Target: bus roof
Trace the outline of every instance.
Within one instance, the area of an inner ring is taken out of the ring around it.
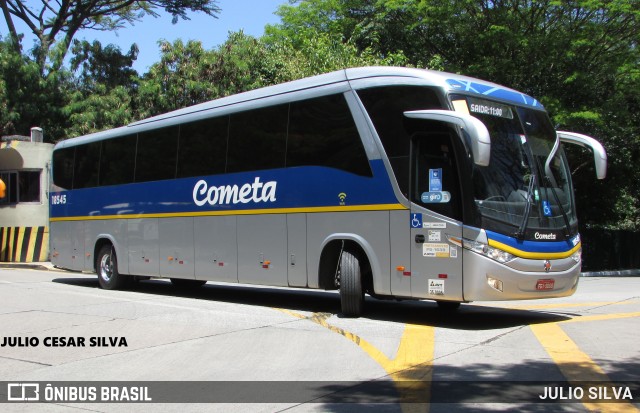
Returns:
[[[350,68],[236,94],[191,106],[131,123],[125,126],[62,141],[57,144],[56,148],[71,146],[109,138],[127,135],[141,131],[211,116],[215,113],[220,115],[261,106],[261,100],[265,105],[273,104],[273,98],[279,97],[288,101],[304,99],[318,89],[327,89],[336,93],[346,91],[351,88],[350,82],[373,80],[368,86],[375,84],[401,83],[410,79],[421,85],[439,87],[448,92],[459,92],[487,97],[542,110],[543,106],[535,99],[518,91],[493,83],[471,77],[431,70],[399,67],[368,67]],[[392,78],[396,78],[397,82],[393,82]]]

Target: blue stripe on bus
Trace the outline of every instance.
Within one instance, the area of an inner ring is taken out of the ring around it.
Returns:
[[[114,216],[121,215],[176,214],[271,209],[304,208],[339,206],[398,204],[389,177],[381,160],[370,161],[373,177],[360,176],[332,168],[309,166],[189,178],[82,189],[51,193],[51,218]]]
[[[453,79],[448,79],[447,82],[451,88],[457,91],[462,91],[474,93],[481,96],[496,98],[512,102],[518,105],[524,105],[539,109],[544,109],[543,105],[534,98],[520,92],[506,89],[492,85],[469,81],[465,81]]]
[[[535,241],[519,240],[515,238],[487,230],[486,233],[488,239],[498,242],[507,246],[521,251],[535,253],[551,253],[566,252],[572,250],[579,243],[579,236],[576,236],[569,240],[557,241]]]

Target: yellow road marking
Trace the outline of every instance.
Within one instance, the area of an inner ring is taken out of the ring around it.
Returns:
[[[401,396],[401,406],[404,412],[412,411],[428,412],[429,408],[427,402],[430,398],[430,385],[433,371],[432,364],[434,351],[435,327],[429,326],[406,324],[395,358],[391,359],[366,340],[350,332],[330,324],[326,320],[332,315],[328,313],[314,313],[311,317],[288,310],[278,308],[277,310],[297,318],[306,319],[343,336],[356,344],[388,373],[394,382]],[[413,398],[419,394],[418,399]]]
[[[557,323],[567,323],[582,322],[599,321],[606,320],[627,318],[640,317],[640,312],[634,312],[630,313],[603,314],[583,316],[573,318],[568,320],[560,321]]]
[[[429,412],[430,384],[432,379],[435,338],[435,327],[429,326],[406,324],[395,358],[391,359],[367,341],[356,335],[328,323],[329,313],[314,313],[311,317],[284,309],[277,310],[301,319],[307,319],[345,337],[357,345],[390,375],[401,395],[401,405],[403,412],[412,411]],[[535,335],[569,383],[599,382],[599,388],[607,388],[609,396],[613,394],[613,384],[602,368],[598,365],[585,353],[576,344],[562,329],[559,324],[577,322],[599,321],[626,318],[640,317],[640,312],[588,315],[551,323],[529,325]],[[602,403],[585,399],[581,402],[590,411],[623,412],[640,412],[635,406],[628,402]],[[618,305],[636,303],[637,299],[619,302],[568,303],[564,304],[529,306],[537,308],[551,308],[605,305]],[[421,396],[418,401],[411,398],[418,392]]]
[[[611,381],[604,371],[586,353],[582,352],[576,344],[562,329],[557,323],[529,325],[535,336],[570,383],[575,383],[592,381],[599,382],[599,386],[608,388],[609,394],[613,394]],[[591,402],[583,397],[582,403],[589,410],[613,412],[636,412],[639,410],[629,403],[603,403]]]

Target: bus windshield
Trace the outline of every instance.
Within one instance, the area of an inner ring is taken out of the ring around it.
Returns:
[[[473,178],[474,200],[484,228],[510,235],[515,234],[528,239],[562,240],[558,233],[572,235],[577,224],[570,177],[566,157],[561,149],[553,152],[556,135],[546,112],[509,105],[488,100],[456,95],[451,98],[456,110],[466,109],[486,125],[491,135],[491,159],[488,166],[474,165]],[[548,162],[549,169],[544,168]]]

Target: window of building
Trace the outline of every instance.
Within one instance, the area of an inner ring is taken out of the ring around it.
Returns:
[[[41,186],[40,185],[41,170],[35,170],[27,171],[15,171],[1,172],[0,177],[6,185],[5,197],[0,199],[0,205],[8,205],[20,203],[37,203],[41,202],[40,193]]]

